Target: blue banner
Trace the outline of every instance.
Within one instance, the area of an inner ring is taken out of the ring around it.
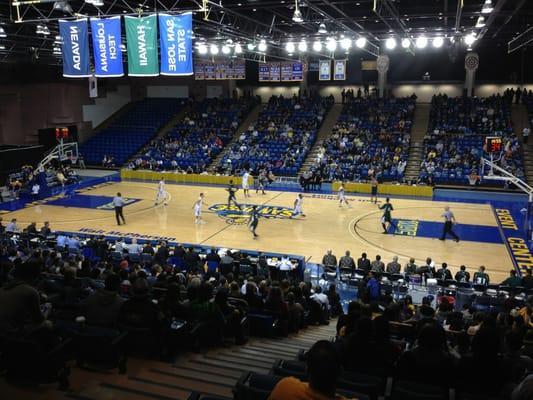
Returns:
[[[193,74],[192,39],[192,14],[191,12],[180,15],[159,14],[160,44],[161,61],[160,66],[160,71],[162,75],[180,76]]]
[[[121,23],[120,16],[117,16],[103,19],[99,18],[91,18],[91,29],[93,46],[95,75],[97,77],[119,77],[124,75],[123,68],[121,45]]]
[[[74,20],[76,21],[59,20],[59,31],[62,42],[63,76],[75,78],[88,77],[91,75],[90,68],[90,61],[88,39],[88,25],[86,19]]]

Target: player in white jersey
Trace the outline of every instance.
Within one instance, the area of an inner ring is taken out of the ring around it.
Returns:
[[[242,177],[242,187],[244,194],[245,197],[250,197],[249,190],[249,184],[250,174],[248,170],[245,170],[245,171]]]
[[[167,205],[167,193],[165,189],[165,181],[162,177],[158,184],[158,188],[155,203],[156,206],[160,204],[161,201],[163,201],[164,205]]]
[[[302,206],[303,200],[303,196],[302,194],[298,194],[298,195],[294,202],[293,217],[295,217],[301,215],[302,217],[306,217],[306,216],[303,212]]]
[[[202,207],[204,203],[204,193],[200,193],[199,197],[195,202],[193,206],[195,218],[195,224],[203,224],[205,223],[202,218]],[[208,205],[207,203],[204,204]]]
[[[342,207],[343,203],[347,205],[349,209],[350,208],[353,208],[352,207],[347,199],[345,195],[345,191],[344,184],[341,184],[340,188],[339,186],[338,197],[339,203],[339,207]]]

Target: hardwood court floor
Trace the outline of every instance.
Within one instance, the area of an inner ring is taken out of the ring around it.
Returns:
[[[310,257],[311,262],[320,262],[327,248],[331,248],[339,259],[348,249],[356,259],[364,250],[372,260],[379,253],[386,264],[397,254],[403,266],[409,257],[415,257],[420,264],[429,255],[438,265],[446,261],[453,273],[463,263],[472,274],[481,265],[485,265],[492,282],[501,282],[512,267],[512,262],[504,243],[498,235],[497,222],[489,204],[452,203],[452,208],[461,226],[472,227],[470,238],[459,243],[449,240],[442,242],[437,239],[439,227],[434,223],[442,221],[441,214],[446,203],[422,200],[404,199],[393,199],[393,217],[421,225],[417,237],[397,235],[383,235],[380,222],[382,212],[365,197],[353,197],[352,208],[339,208],[335,195],[305,195],[303,206],[307,218],[261,218],[257,231],[260,237],[254,241],[242,219],[237,215],[236,224],[227,223],[227,218],[207,209],[216,204],[220,210],[227,201],[227,192],[221,187],[208,187],[166,184],[166,189],[170,196],[168,206],[154,206],[156,184],[133,182],[119,182],[83,191],[83,202],[65,202],[69,206],[43,204],[28,207],[24,209],[3,215],[4,221],[14,217],[18,219],[19,226],[23,227],[35,220],[39,226],[48,219],[53,230],[77,231],[86,228],[110,232],[135,233],[169,237],[181,242],[233,248],[293,253]],[[85,204],[87,199],[109,199],[119,190],[125,197],[139,200],[125,207],[126,225],[116,226],[113,210],[97,209]],[[291,208],[297,193],[269,191],[264,195],[252,193],[251,197],[245,201],[241,189],[237,193],[237,200],[241,203]],[[202,225],[195,225],[192,206],[201,191],[205,193],[204,219],[206,223]],[[280,208],[268,208],[267,212],[287,213]],[[484,239],[486,231],[491,238]]]

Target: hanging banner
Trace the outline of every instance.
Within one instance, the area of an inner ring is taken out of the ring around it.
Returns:
[[[263,63],[265,64],[259,64],[258,69],[258,80],[261,81],[269,81],[270,79],[270,71],[269,64]]]
[[[234,67],[233,65],[234,71],[234,78],[237,79],[241,80],[246,78],[245,60],[237,60],[239,61],[234,61]]]
[[[90,69],[90,61],[88,37],[88,25],[86,19],[74,20],[76,21],[59,20],[59,32],[61,37],[62,45],[63,75],[65,77],[78,78],[91,76]]]
[[[121,29],[120,16],[108,18],[90,18],[93,47],[95,75],[97,77],[119,77],[124,75],[123,70],[121,43]]]
[[[274,62],[270,63],[270,81],[275,82],[279,82],[281,79],[281,64],[278,62]]]
[[[216,77],[217,80],[226,80],[227,78],[226,71],[227,67],[225,63],[223,62],[218,62],[216,65],[215,69]]]
[[[233,62],[228,62],[226,65],[226,71],[225,69],[226,79],[235,79],[234,72]]]
[[[282,62],[281,65],[281,81],[283,82],[292,81],[292,63],[288,62]]]
[[[159,14],[160,44],[160,53],[161,61],[160,70],[162,75],[177,76],[185,76],[193,74],[192,39],[192,13],[188,12],[180,15]]]
[[[97,98],[98,96],[98,88],[97,79],[95,76],[91,75],[88,79],[89,87],[89,97],[92,98]]]
[[[204,80],[205,76],[204,73],[204,64],[200,62],[195,62],[194,65],[194,74],[195,80]]]
[[[155,14],[144,17],[125,16],[125,22],[128,60],[128,76],[155,76],[159,75],[158,57],[157,50],[157,19]]]
[[[320,60],[319,63],[319,80],[322,81],[331,80],[331,61],[329,60]]]
[[[206,62],[204,65],[204,79],[207,80],[215,80],[216,78],[216,67],[214,63],[212,62]]]
[[[346,60],[334,60],[334,80],[346,80]]]
[[[303,81],[303,77],[304,65],[301,63],[293,63],[292,66],[292,80],[295,81]]]

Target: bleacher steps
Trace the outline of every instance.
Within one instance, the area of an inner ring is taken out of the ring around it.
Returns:
[[[243,131],[248,129],[249,126],[257,121],[259,114],[263,108],[263,104],[259,103],[254,107],[243,121],[238,127],[232,139],[217,156],[212,161],[207,168],[208,173],[213,173],[220,162],[231,147],[238,139],[240,135]]]
[[[233,399],[232,389],[243,372],[268,373],[276,359],[295,359],[300,349],[307,349],[318,340],[323,339],[328,340],[335,335],[335,320],[328,326],[311,326],[297,334],[293,334],[286,338],[251,338],[245,346],[228,345],[205,350],[204,354],[190,353],[181,354],[173,364],[154,360],[132,358],[128,359],[127,374],[119,375],[116,370],[105,372],[92,371],[71,366],[70,388],[65,392],[58,391],[55,385],[48,385],[37,393],[33,389],[8,386],[2,393],[5,398],[38,398],[44,400],[126,400],[163,400],[186,399],[193,391]]]
[[[431,105],[428,103],[417,103],[415,108],[413,125],[411,131],[411,139],[408,158],[406,168],[404,174],[404,180],[417,181],[420,171],[420,165],[424,156],[423,153],[424,149],[423,140],[428,130]]]
[[[152,141],[163,137],[173,129],[177,124],[183,120],[186,115],[190,110],[190,106],[186,104],[186,106],[182,108],[179,112],[160,128],[152,138],[134,155],[128,159],[125,163],[126,166],[130,162],[135,159],[140,155],[145,153],[149,146]]]
[[[511,116],[514,132],[523,144],[522,130],[526,127],[530,127],[527,107],[522,104],[513,104],[511,110]],[[531,185],[533,184],[533,153],[532,144],[533,138],[530,134],[528,144],[523,146],[524,170],[527,182]]]
[[[323,141],[331,135],[333,127],[336,123],[341,113],[343,106],[342,104],[335,103],[327,113],[324,118],[323,122],[317,133],[317,138],[315,143],[310,150],[300,169],[299,174],[309,170],[314,164],[318,153],[322,145]]]

